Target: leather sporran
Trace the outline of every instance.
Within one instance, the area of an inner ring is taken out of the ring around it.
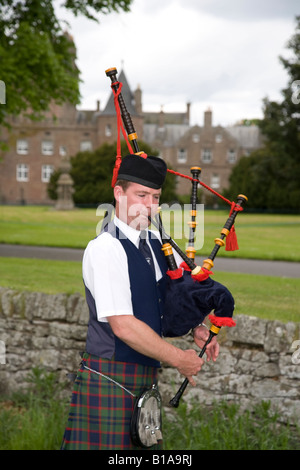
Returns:
[[[136,400],[131,421],[131,438],[134,445],[144,448],[149,448],[157,444],[159,440],[162,440],[161,421],[161,416],[162,400],[156,384],[154,384],[151,389],[145,390]]]

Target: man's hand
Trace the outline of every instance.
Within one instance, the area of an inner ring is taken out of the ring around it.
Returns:
[[[209,336],[209,331],[206,326],[198,325],[194,330],[194,340],[197,345],[201,350]],[[208,362],[211,358],[215,362],[219,354],[219,345],[217,341],[217,338],[218,337],[214,336],[209,344],[206,348],[206,354],[207,360]]]
[[[194,349],[182,350],[167,342],[158,335],[145,323],[132,315],[118,315],[108,317],[108,321],[115,335],[131,347],[142,354],[168,364],[175,368],[183,375],[188,378],[191,385],[195,386],[195,382],[192,376],[195,376],[201,370],[204,360],[198,356],[197,352]]]
[[[196,376],[201,369],[204,363],[203,359],[199,357],[195,350],[190,349],[188,350],[181,351],[180,362],[177,367],[177,370],[188,379],[190,384],[195,387],[196,383],[192,376]]]

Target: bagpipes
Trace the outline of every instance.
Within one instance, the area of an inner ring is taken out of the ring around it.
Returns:
[[[191,180],[192,184],[189,241],[185,254],[165,231],[159,211],[150,221],[159,231],[162,241],[162,249],[165,255],[168,266],[168,282],[165,303],[165,311],[162,320],[162,332],[164,337],[178,337],[183,336],[201,324],[208,315],[211,325],[209,332],[209,336],[198,357],[203,356],[208,345],[214,336],[218,334],[222,326],[236,326],[233,318],[234,300],[228,289],[223,285],[211,279],[211,269],[214,265],[214,260],[220,248],[226,244],[226,250],[238,249],[234,225],[237,214],[243,210],[243,206],[247,199],[245,195],[239,195],[236,202],[232,202],[222,196],[198,179],[202,168],[194,166],[191,170],[192,176],[183,175],[170,169],[166,171]],[[196,250],[194,246],[196,225],[197,207],[197,194],[199,184],[221,198],[231,206],[230,214],[223,227],[220,236],[214,240],[215,244],[211,253],[203,262],[201,267],[195,264],[195,256]],[[145,152],[140,151],[135,129],[121,93],[122,84],[117,80],[117,68],[106,69],[106,74],[111,80],[111,87],[113,92],[118,124],[118,134],[117,153],[111,186],[115,184],[121,160],[120,129],[121,129],[130,153],[140,155]],[[176,408],[188,382],[186,378],[177,393],[169,403]],[[179,254],[183,261],[178,267],[175,259],[173,249]],[[123,120],[126,132],[122,124]]]

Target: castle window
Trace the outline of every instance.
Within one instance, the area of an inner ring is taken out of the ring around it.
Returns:
[[[59,155],[62,156],[66,156],[67,154],[67,150],[65,146],[60,145],[59,150]]]
[[[16,177],[17,181],[24,182],[30,181],[29,180],[29,166],[26,164],[18,164],[16,167]]]
[[[186,150],[181,148],[180,150],[179,148],[177,155],[177,159],[178,163],[185,163],[187,160],[187,154]]]
[[[223,139],[222,134],[217,134],[215,139],[216,143],[221,143]]]
[[[54,169],[55,168],[51,165],[42,165],[41,175],[41,179],[43,183],[44,182],[48,183],[50,180],[51,174],[53,173]]]
[[[211,149],[203,149],[202,152],[202,156],[201,154],[202,160],[205,163],[210,163],[212,160],[212,153]]]
[[[42,141],[41,150],[42,148],[42,154],[45,155],[53,155],[54,146],[52,141],[44,140],[46,141]]]
[[[235,163],[236,161],[236,151],[233,149],[229,149],[228,152],[228,162],[231,163]]]
[[[112,136],[112,129],[110,124],[107,124],[105,127],[105,136],[108,137]]]
[[[25,139],[18,139],[17,141],[16,150],[18,154],[23,155],[27,155],[28,153],[29,148],[28,141]]]
[[[200,135],[198,134],[193,134],[192,136],[192,140],[195,144],[196,143],[200,142]]]
[[[213,174],[211,177],[211,188],[216,189],[220,188],[220,176],[217,174]]]
[[[92,149],[92,142],[87,140],[83,141],[81,141],[80,144],[80,151],[91,151]]]

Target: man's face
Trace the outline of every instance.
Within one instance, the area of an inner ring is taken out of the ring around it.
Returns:
[[[149,216],[154,216],[158,208],[161,191],[161,189],[156,190],[136,183],[130,183],[125,192],[120,185],[114,188],[114,195],[117,203],[116,206],[116,213],[119,218],[136,230],[141,230],[146,228],[150,225]]]

